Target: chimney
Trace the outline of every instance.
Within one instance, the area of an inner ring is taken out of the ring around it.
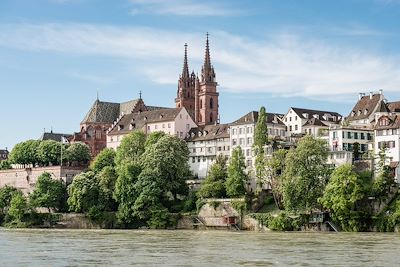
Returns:
[[[370,92],[369,95],[369,96],[371,100],[373,96],[373,92]]]
[[[383,89],[379,89],[379,94],[382,95],[383,93]]]

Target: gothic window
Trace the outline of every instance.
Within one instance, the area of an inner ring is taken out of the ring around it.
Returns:
[[[213,117],[211,112],[210,115],[210,122],[213,122]]]
[[[210,98],[210,108],[213,109],[213,98]]]
[[[92,138],[94,135],[94,129],[90,126],[89,128],[88,126],[87,132],[87,136],[88,138]]]
[[[201,99],[200,102],[200,108],[203,108],[203,104]]]
[[[180,104],[178,104],[178,108],[180,108]]]

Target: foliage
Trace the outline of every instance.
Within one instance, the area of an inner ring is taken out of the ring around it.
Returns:
[[[41,164],[46,165],[53,164],[51,165],[56,165],[60,163],[61,155],[61,146],[62,144],[53,140],[47,140],[40,142],[40,143],[37,149],[37,155]]]
[[[104,204],[102,200],[99,185],[94,173],[91,171],[83,173],[76,176],[73,181],[68,187],[69,198],[68,199],[68,203],[70,211],[79,212],[88,212],[92,207]]]
[[[114,168],[115,166],[115,159],[116,153],[113,149],[109,148],[106,148],[101,151],[95,158],[90,166],[90,168],[94,173],[98,173],[102,171],[105,167],[109,167]]]
[[[41,142],[37,140],[30,140],[16,144],[12,150],[9,155],[9,160],[11,163],[18,164],[23,164],[25,165],[30,164],[34,165],[39,164],[40,160],[38,156],[38,148]]]
[[[66,150],[66,158],[67,158],[69,162],[78,162],[85,163],[89,161],[90,161],[91,157],[90,150],[88,146],[86,144],[82,143],[72,143]]]
[[[345,231],[355,231],[359,230],[360,226],[358,223],[360,214],[357,208],[357,204],[366,197],[366,192],[363,179],[354,170],[353,165],[347,164],[339,167],[332,173],[331,178],[325,189],[323,197],[319,200],[323,206],[330,210],[332,219],[342,227]]]
[[[307,220],[305,216],[298,216],[292,217],[288,215],[289,214],[283,211],[276,215],[275,216],[269,213],[258,213],[250,214],[250,216],[257,220],[263,225],[268,228],[274,231],[296,231],[300,230],[301,226],[305,224]]]
[[[230,197],[240,197],[245,195],[246,191],[245,185],[248,180],[248,176],[245,172],[245,168],[244,156],[241,148],[238,146],[232,151],[232,155],[229,161],[228,168],[228,175],[227,179],[225,183],[227,195]]]
[[[281,186],[283,181],[282,180],[282,174],[285,168],[286,156],[288,151],[284,149],[279,149],[275,151],[274,151],[272,155],[273,156],[269,158],[266,163],[267,169],[269,173],[270,179],[270,184],[275,203],[277,207],[282,208],[282,193]]]
[[[25,197],[21,191],[18,191],[13,194],[10,202],[10,206],[7,213],[8,217],[8,221],[12,221],[21,222],[23,221],[23,218],[28,211],[28,205],[27,201]]]
[[[211,167],[208,174],[206,178],[202,184],[200,189],[197,194],[199,198],[219,198],[226,197],[225,183],[227,178],[227,157],[221,154],[217,156],[216,160]]]
[[[12,168],[11,164],[9,160],[3,160],[1,161],[0,162],[0,170],[7,170]]]
[[[151,146],[158,142],[160,138],[166,135],[164,132],[160,131],[157,131],[153,132],[148,135],[144,144],[144,147],[147,148]]]
[[[66,193],[65,187],[63,181],[56,180],[52,179],[51,174],[46,172],[45,172],[39,176],[34,190],[30,196],[30,200],[31,204],[35,207],[45,207],[49,209],[49,213],[51,208],[59,210],[63,208],[64,200]]]
[[[400,202],[399,195],[397,195],[397,200],[393,202],[393,203],[386,211],[381,213],[380,215],[375,218],[375,222],[374,222],[377,227],[377,230],[383,232],[392,232],[396,230],[395,227],[400,225]]]
[[[356,160],[360,159],[360,144],[357,142],[356,141],[353,145],[353,159]]]
[[[113,193],[114,195],[114,193],[117,176],[114,169],[110,166],[107,166],[102,169],[96,176],[100,192],[100,198],[103,202],[102,207],[107,211],[112,211],[116,210],[117,205],[114,199]]]
[[[264,148],[269,142],[268,140],[267,117],[265,107],[261,107],[259,113],[257,122],[255,127],[254,138],[254,143],[253,147],[255,155],[255,171],[257,182],[258,187],[261,187],[262,182],[266,177],[266,162]]]
[[[124,161],[138,161],[141,154],[142,155],[144,151],[144,146],[146,138],[144,133],[141,131],[134,131],[123,138],[120,145],[117,150],[116,155],[115,161],[117,166],[121,164]]]
[[[6,185],[2,188],[0,190],[0,213],[5,214],[7,211],[10,205],[11,200],[14,194],[18,192],[17,188]]]
[[[290,150],[287,154],[285,160],[285,167],[283,171],[283,180],[280,188],[283,198],[283,202],[285,210],[292,211],[302,211],[300,210],[310,211],[318,207],[317,199],[321,197],[330,171],[326,166],[327,155],[327,150],[325,142],[320,139],[315,139],[312,135],[307,135],[299,140],[297,148]]]

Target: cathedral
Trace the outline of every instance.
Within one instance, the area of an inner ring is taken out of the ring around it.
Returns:
[[[175,100],[176,108],[185,107],[197,125],[201,126],[219,123],[218,98],[219,94],[217,91],[217,85],[215,72],[211,62],[209,43],[208,33],[207,33],[204,63],[201,70],[201,77],[196,76],[194,72],[189,74],[187,47],[185,43],[184,61],[182,73],[179,78],[178,83],[177,97]]]

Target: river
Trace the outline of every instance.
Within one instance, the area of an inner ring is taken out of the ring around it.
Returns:
[[[17,266],[195,266],[345,266],[400,266],[400,234],[364,233],[315,233],[295,232],[289,233],[267,232],[263,233],[249,232],[207,231],[100,230],[51,230],[27,229],[17,230],[0,228],[0,267]]]

